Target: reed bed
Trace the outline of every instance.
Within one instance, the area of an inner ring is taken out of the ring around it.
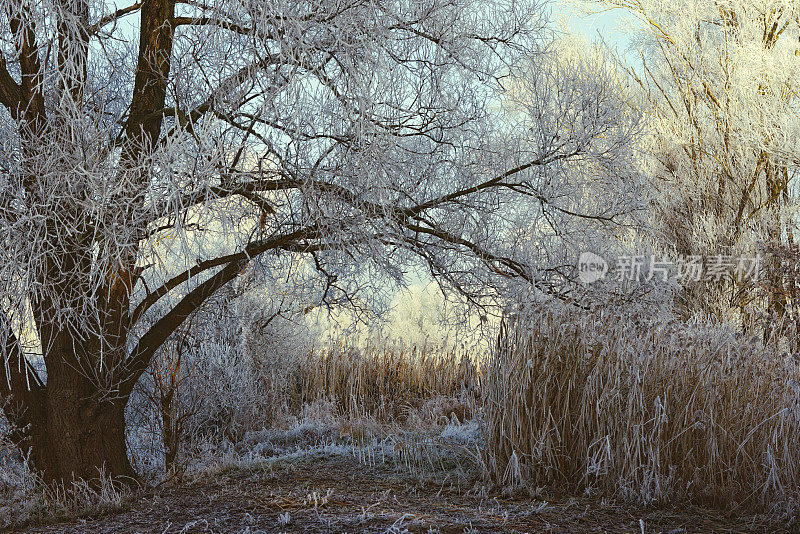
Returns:
[[[720,327],[688,325],[670,321],[646,321],[549,309],[534,313],[503,332],[483,383],[483,414],[486,430],[484,461],[491,479],[507,487],[548,487],[570,492],[593,493],[643,502],[696,503],[722,508],[773,509],[796,511],[800,502],[800,376],[797,359],[774,352],[758,342],[744,340],[733,331]]]
[[[358,348],[346,343],[335,343],[324,349],[309,353],[301,365],[299,385],[304,403],[325,399],[332,402],[342,414],[368,414],[383,421],[407,417],[411,411],[426,406],[434,411],[438,409],[447,411],[447,406],[461,420],[469,416],[479,395],[479,381],[478,362],[475,355],[453,351],[445,352],[401,345],[370,345]]]

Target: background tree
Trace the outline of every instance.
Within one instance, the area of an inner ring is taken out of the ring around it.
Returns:
[[[659,230],[668,247],[678,254],[704,256],[707,261],[717,255],[769,255],[766,302],[749,306],[759,294],[752,280],[689,284],[681,296],[684,314],[702,311],[722,318],[736,316],[738,312],[765,309],[780,317],[793,302],[794,281],[782,274],[790,268],[777,255],[769,254],[775,247],[793,249],[798,161],[798,115],[800,12],[796,1],[698,0],[679,2],[656,0],[602,0],[603,7],[624,8],[633,14],[630,30],[641,36],[637,46],[638,58],[630,72],[648,99],[644,111],[650,116],[652,133],[649,151],[653,154]]]
[[[559,183],[579,163],[592,170],[587,180],[629,173],[637,122],[618,110],[621,103],[604,77],[560,65],[548,50],[542,6],[512,1],[230,0],[209,2],[145,0],[109,12],[107,4],[75,0],[34,2],[3,0],[0,33],[0,189],[2,336],[1,397],[10,399],[4,413],[18,428],[15,439],[47,479],[96,476],[100,465],[112,476],[135,476],[126,453],[124,412],[131,392],[158,350],[186,318],[254,261],[268,266],[300,254],[321,279],[309,303],[355,302],[354,293],[379,275],[401,281],[406,267],[420,261],[446,286],[481,304],[503,287],[490,281],[519,279],[539,292],[573,300],[564,265],[530,264],[531,240],[509,230],[527,222],[525,213],[549,214],[550,226],[575,218],[607,226],[626,213],[607,201],[576,204]],[[511,121],[497,110],[509,79],[527,73],[539,81],[535,99]],[[23,351],[24,339],[41,344],[42,365]]]

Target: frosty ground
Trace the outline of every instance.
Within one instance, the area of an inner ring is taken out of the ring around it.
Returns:
[[[436,532],[448,533],[477,532],[777,532],[790,529],[755,516],[733,519],[699,508],[676,510],[625,505],[595,499],[546,496],[539,498],[465,491],[441,472],[421,480],[400,468],[384,465],[366,466],[351,455],[316,449],[307,453],[280,457],[247,467],[228,467],[185,486],[166,486],[145,490],[126,500],[119,509],[92,513],[80,518],[20,529],[13,532],[44,533],[67,533],[90,532],[97,534],[131,532],[176,533],[205,532]]]
[[[591,496],[578,498],[543,492],[532,496],[530,491],[501,491],[483,486],[468,464],[469,438],[474,437],[475,425],[450,426],[428,443],[419,436],[391,436],[376,444],[356,447],[351,439],[341,436],[331,428],[305,426],[284,432],[268,431],[251,435],[245,442],[219,455],[216,461],[197,467],[181,481],[173,480],[108,499],[66,518],[55,513],[20,526],[8,532],[47,533],[147,533],[366,532],[440,532],[444,533],[481,532],[626,532],[635,533],[746,532],[791,532],[791,527],[767,516],[724,514],[697,507],[638,506]]]

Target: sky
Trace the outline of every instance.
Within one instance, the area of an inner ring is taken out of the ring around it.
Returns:
[[[624,11],[619,9],[610,10],[598,14],[588,15],[579,2],[567,0],[556,0],[552,5],[552,20],[556,26],[563,28],[570,33],[581,35],[590,41],[598,41],[603,40],[610,46],[623,52],[630,46],[630,35],[621,26],[633,18]]]

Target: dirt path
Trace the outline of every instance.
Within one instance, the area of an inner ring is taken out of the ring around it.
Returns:
[[[463,489],[450,488],[450,484],[421,483],[388,467],[367,467],[348,457],[339,455],[273,462],[268,468],[229,471],[207,480],[189,485],[150,491],[124,509],[104,516],[18,530],[27,533],[180,533],[339,532],[439,532],[443,533],[484,532],[575,532],[642,533],[771,532],[790,531],[783,525],[756,525],[753,519],[727,519],[697,510],[681,513],[607,505],[595,501],[570,499],[542,501],[471,496]]]

